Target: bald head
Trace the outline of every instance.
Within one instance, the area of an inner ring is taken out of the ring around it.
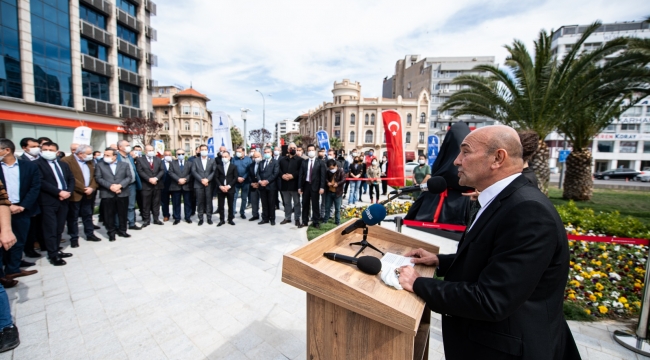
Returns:
[[[480,128],[475,131],[480,134],[485,133],[487,140],[487,153],[491,154],[495,152],[499,149],[504,149],[510,158],[515,159],[523,159],[523,151],[519,135],[513,128],[502,125],[494,125],[496,126],[491,126]]]

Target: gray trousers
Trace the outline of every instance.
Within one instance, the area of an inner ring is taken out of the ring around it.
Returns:
[[[285,220],[291,220],[291,215],[293,212],[295,221],[301,221],[301,205],[300,196],[297,191],[281,191],[282,196],[284,205]]]
[[[334,217],[335,213],[335,207],[333,206],[331,207],[329,216],[326,216],[325,201],[325,194],[326,196],[327,188],[325,193],[320,195],[321,199],[320,210],[320,216],[321,216],[319,220],[321,220],[325,218],[330,218]]]
[[[250,195],[250,202],[252,210],[252,215],[253,217],[257,217],[259,218],[260,197],[259,190],[251,187],[249,195]]]

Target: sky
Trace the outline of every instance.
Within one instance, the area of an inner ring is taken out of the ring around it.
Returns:
[[[588,24],[598,20],[605,22],[639,21],[650,15],[650,3],[646,0],[521,0],[387,1],[239,0],[235,1],[213,0],[155,0],[158,14],[152,17],[152,25],[158,32],[158,41],[152,43],[152,52],[158,56],[158,67],[152,68],[153,76],[160,86],[177,84],[187,88],[191,85],[211,99],[207,107],[213,111],[226,111],[241,130],[240,108],[249,108],[247,130],[261,128],[263,120],[263,99],[258,90],[265,95],[265,127],[272,132],[277,121],[291,119],[332,99],[333,82],[345,79],[361,82],[362,97],[381,97],[383,78],[393,75],[396,61],[412,54],[426,56],[495,56],[497,64],[503,64],[506,54],[503,46],[518,38],[531,48],[541,29],[549,31],[565,25]]]

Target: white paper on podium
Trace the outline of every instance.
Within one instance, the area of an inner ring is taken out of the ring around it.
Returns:
[[[399,284],[399,280],[394,270],[400,267],[407,265],[412,267],[415,265],[411,262],[411,258],[391,253],[386,253],[381,260],[382,265],[381,278],[387,285],[393,287],[398,290],[403,290],[402,286]]]

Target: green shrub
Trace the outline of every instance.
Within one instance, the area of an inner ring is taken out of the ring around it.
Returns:
[[[565,205],[555,206],[564,224],[566,225],[570,224],[575,227],[592,231],[597,234],[602,234],[610,236],[649,239],[650,237],[650,229],[636,218],[629,216],[621,216],[619,212],[615,211],[610,213],[601,212],[595,213],[591,208],[580,208],[572,201]]]

